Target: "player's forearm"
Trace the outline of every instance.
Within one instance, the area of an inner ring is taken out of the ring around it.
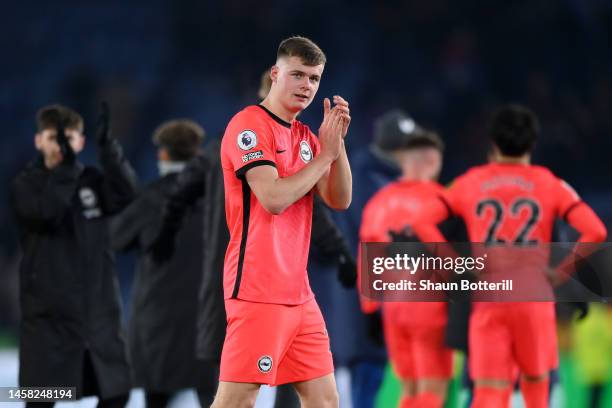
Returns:
[[[325,156],[319,155],[300,171],[286,178],[278,178],[269,184],[265,192],[260,196],[265,199],[259,200],[269,212],[276,215],[281,213],[288,207],[306,195],[315,186],[317,182],[328,170],[332,160]]]
[[[568,279],[576,272],[577,266],[590,256],[594,252],[598,249],[597,243],[605,241],[607,234],[607,229],[601,220],[588,205],[582,203],[569,214],[567,221],[572,227],[578,231],[580,235],[578,240],[571,253],[566,256],[559,264],[556,269],[556,279],[562,282]]]
[[[101,166],[104,174],[103,187],[103,197],[105,205],[105,210],[109,213],[115,213],[126,207],[135,197],[137,193],[139,184],[137,175],[124,154],[121,146],[116,139],[111,139],[100,147],[99,157]]]
[[[601,220],[593,210],[586,204],[583,203],[570,212],[567,218],[567,222],[575,229],[579,232],[580,236],[577,242],[603,242],[607,236],[607,229]]]
[[[348,208],[352,199],[352,175],[348,159],[345,148],[343,146],[340,156],[331,164],[328,179],[326,186],[327,191],[323,195],[326,204],[332,208],[339,210],[344,210]]]

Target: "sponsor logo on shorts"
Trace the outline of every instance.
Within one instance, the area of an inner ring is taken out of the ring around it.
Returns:
[[[249,129],[241,131],[238,135],[237,140],[238,147],[243,150],[250,150],[254,148],[257,144],[257,138],[256,133]]]
[[[305,141],[301,141],[300,146],[300,156],[302,160],[306,163],[310,162],[313,158],[313,153],[309,144]]]
[[[242,157],[242,161],[245,163],[257,159],[262,159],[264,156],[262,151],[260,150],[258,151],[253,152],[243,155]]]
[[[267,373],[271,371],[273,365],[273,361],[271,357],[267,355],[260,357],[257,363],[259,371],[263,373]]]

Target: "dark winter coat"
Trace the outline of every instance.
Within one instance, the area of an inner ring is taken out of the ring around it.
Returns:
[[[188,209],[176,237],[176,248],[171,258],[164,262],[155,262],[147,248],[155,237],[159,228],[164,200],[175,184],[178,174],[167,175],[145,187],[137,199],[111,221],[111,234],[114,248],[123,250],[132,249],[139,251],[137,268],[132,297],[132,303],[128,334],[134,382],[136,387],[142,387],[146,390],[161,393],[171,393],[181,389],[195,387],[198,376],[195,353],[197,296],[202,274],[202,205],[201,200]]]
[[[220,142],[214,141],[207,146],[205,153],[192,159],[176,179],[176,183],[170,190],[163,208],[161,224],[159,228],[160,234],[174,235],[179,231],[194,204],[202,200],[203,211],[202,218],[198,224],[203,238],[202,246],[198,250],[202,255],[202,263],[200,267],[201,279],[197,304],[197,311],[195,319],[196,329],[195,347],[193,351],[198,359],[219,362],[225,334],[226,318],[223,297],[223,263],[229,236],[225,218],[223,178],[220,161]]]
[[[12,199],[17,218],[23,255],[20,270],[20,298],[22,315],[20,338],[20,363],[19,382],[21,386],[76,386],[78,395],[82,393],[84,357],[88,350],[97,377],[100,397],[107,398],[128,393],[130,388],[129,370],[121,319],[121,308],[114,256],[111,250],[108,229],[108,216],[126,206],[135,195],[135,177],[117,142],[112,140],[101,150],[100,159],[102,171],[94,167],[85,167],[78,163],[72,165],[62,164],[52,170],[46,168],[41,157],[34,161],[14,179]]]

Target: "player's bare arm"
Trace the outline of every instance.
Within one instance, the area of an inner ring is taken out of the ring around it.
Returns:
[[[335,105],[332,109],[329,99],[325,98],[324,103],[324,118],[319,131],[319,139],[322,145],[330,138],[330,142],[334,144],[334,149],[339,142],[339,152],[337,157],[332,163],[329,169],[317,183],[317,191],[327,205],[332,208],[337,209],[347,209],[352,199],[352,175],[344,143],[344,139],[347,135],[351,119],[348,102],[341,97],[336,95],[333,100]],[[340,121],[340,137],[333,133],[335,120]],[[338,116],[334,120],[334,115]]]
[[[282,213],[285,209],[297,201],[309,192],[315,185],[317,180],[321,178],[324,173],[328,171],[330,165],[333,159],[329,156],[318,155],[308,166],[306,166],[300,171],[291,176],[284,178],[279,177],[277,169],[272,166],[258,166],[251,169],[246,173],[246,179],[251,189],[264,208],[269,212],[275,215]]]
[[[331,171],[330,167],[338,158],[343,150],[342,131],[347,114],[341,109],[330,109],[330,100],[326,99],[327,109],[322,126],[323,134],[319,136],[321,147],[321,153],[310,163],[294,175],[284,178],[279,177],[277,169],[271,166],[259,166],[249,170],[246,175],[247,182],[254,193],[266,210],[273,214],[279,214],[310,191],[324,175]]]
[[[574,228],[580,235],[577,242],[582,243],[597,243],[605,241],[607,234],[607,230],[604,224],[598,215],[594,212],[592,208],[582,201],[568,214],[567,219],[568,224]]]
[[[571,210],[566,219],[567,223],[577,231],[580,235],[576,243],[589,243],[593,244],[605,241],[607,234],[607,230],[601,219],[586,203],[581,201]],[[561,261],[557,267],[548,271],[548,276],[550,281],[553,286],[557,286],[563,283],[572,277],[576,271],[576,266],[581,259],[586,259],[597,249],[597,245],[590,245],[575,245],[571,252]]]
[[[323,175],[328,172],[331,164],[339,156],[340,142],[331,145],[328,141],[321,141],[321,153],[300,171],[291,176],[284,178],[280,177],[276,168],[272,166],[258,166],[249,170],[246,174],[247,181],[251,189],[264,208],[269,212],[276,215],[281,213],[288,207],[297,201],[309,192]],[[338,119],[335,127],[341,127]]]

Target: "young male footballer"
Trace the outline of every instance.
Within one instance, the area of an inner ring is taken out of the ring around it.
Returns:
[[[295,117],[311,103],[318,89],[326,60],[325,55],[317,45],[307,38],[291,37],[280,43],[275,64],[270,73],[272,84],[268,96],[258,105],[248,106],[233,117],[227,127],[222,141],[221,154],[225,191],[226,214],[230,237],[224,264],[224,288],[228,327],[221,360],[220,383],[213,407],[253,407],[261,384],[274,385],[292,383],[299,395],[303,407],[338,407],[338,401],[330,345],[324,321],[309,285],[306,269],[312,219],[313,195],[318,193],[326,204],[335,209],[346,209],[351,202],[352,178],[344,143],[350,122],[349,105],[343,98],[334,95],[333,108],[329,99],[324,99],[324,117],[317,136]]]

